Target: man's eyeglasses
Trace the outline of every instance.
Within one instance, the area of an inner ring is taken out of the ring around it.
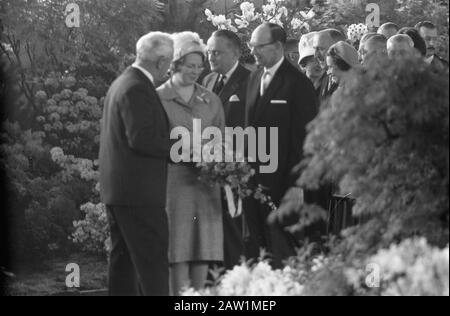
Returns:
[[[223,52],[215,50],[208,50],[207,52],[208,56],[212,56],[217,57],[221,56],[223,53]]]
[[[276,41],[273,41],[268,43],[256,45],[249,42],[250,43],[247,43],[248,48],[251,50],[258,50],[258,51],[265,47],[276,43]]]

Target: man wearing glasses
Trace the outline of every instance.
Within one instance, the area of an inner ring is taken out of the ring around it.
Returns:
[[[301,202],[303,198],[303,189],[295,187],[296,176],[290,172],[303,158],[303,143],[306,136],[306,126],[317,115],[317,100],[314,88],[310,80],[285,58],[285,46],[287,38],[285,30],[277,24],[266,23],[255,29],[248,45],[260,69],[250,75],[247,92],[246,113],[246,127],[265,128],[276,127],[278,131],[278,169],[273,173],[256,173],[255,182],[267,188],[266,192],[278,207],[285,193]],[[258,258],[262,247],[272,255],[272,263],[275,268],[281,268],[283,260],[295,254],[295,238],[284,230],[279,224],[268,225],[267,220],[271,210],[254,199],[246,199],[244,208],[250,235],[247,241],[245,250],[247,258]],[[256,147],[265,146],[270,149],[269,134],[264,143],[259,142]],[[263,164],[259,160],[255,164],[255,170],[259,171]]]

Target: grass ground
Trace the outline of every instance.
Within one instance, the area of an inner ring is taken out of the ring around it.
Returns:
[[[68,258],[54,258],[44,262],[43,267],[36,271],[23,271],[13,277],[8,278],[6,283],[7,295],[14,296],[41,296],[78,294],[82,291],[95,291],[107,288],[107,262],[99,257],[87,255],[82,253],[78,253],[69,256]],[[66,287],[66,277],[71,272],[66,272],[66,266],[70,263],[75,263],[79,265],[80,269],[80,288],[76,289],[70,289]]]

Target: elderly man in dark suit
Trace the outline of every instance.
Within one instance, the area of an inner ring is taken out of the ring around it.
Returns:
[[[166,197],[167,167],[171,145],[168,119],[154,87],[154,82],[160,80],[167,72],[173,56],[173,42],[169,34],[154,32],[143,36],[137,43],[137,55],[136,62],[114,81],[106,96],[101,129],[100,152],[100,178],[101,198],[107,209],[110,223],[112,246],[109,271],[109,283],[110,295],[134,295],[165,296],[169,295],[168,228],[168,221],[165,209]]]
[[[241,54],[241,41],[235,33],[227,30],[220,30],[213,33],[207,43],[208,57],[212,73],[205,77],[203,84],[204,86],[218,95],[222,102],[224,109],[227,127],[244,127],[245,123],[245,113],[246,91],[250,71],[243,67],[239,62]],[[224,264],[227,269],[231,269],[238,264],[241,258],[244,254],[244,246],[242,232],[242,217],[232,218],[223,200],[224,255]]]
[[[238,36],[233,32],[226,30],[220,30],[213,33],[207,44],[208,52],[208,57],[212,73],[204,78],[203,85],[215,93],[220,97],[223,104],[226,118],[226,127],[244,127],[246,92],[247,83],[250,72],[238,62],[241,55],[241,42]]]
[[[303,145],[307,132],[306,126],[317,114],[317,100],[314,88],[310,80],[304,75],[285,58],[284,46],[286,42],[286,31],[276,24],[266,23],[257,28],[252,35],[249,47],[261,68],[250,76],[247,93],[246,120],[248,127],[263,128],[277,127],[279,136],[276,140],[278,148],[278,167],[274,173],[262,173],[260,167],[264,165],[258,160],[255,164],[256,175],[255,181],[264,186],[276,205],[280,204],[282,197],[289,191],[290,195],[301,201],[303,197],[303,189],[295,187],[296,178],[290,172],[303,159]],[[271,210],[253,199],[246,199],[244,209],[251,237],[246,245],[246,253],[248,257],[253,258],[258,257],[261,248],[265,248],[272,256],[273,267],[280,268],[283,260],[295,254],[295,238],[277,225],[268,225],[267,220]],[[270,141],[268,137],[262,141],[270,148]],[[257,147],[261,146],[260,139]]]
[[[330,47],[340,41],[345,41],[346,39],[344,35],[339,31],[335,29],[327,29],[322,31],[315,33],[313,39],[313,47],[315,51],[315,57],[319,62],[321,66],[324,73],[323,74],[320,87],[318,91],[320,106],[322,106],[335,91],[338,87],[337,83],[335,83],[327,73],[328,68],[326,61],[327,54]]]

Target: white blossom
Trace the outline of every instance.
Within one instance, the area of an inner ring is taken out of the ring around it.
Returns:
[[[244,20],[248,22],[251,22],[257,19],[257,15],[255,13],[255,7],[253,3],[245,2],[243,2],[240,7],[242,12],[242,15],[238,17],[240,17]]]
[[[244,19],[235,19],[235,22],[239,30],[240,29],[246,28],[250,25],[248,21]]]
[[[308,20],[309,20],[315,17],[316,14],[315,13],[313,10],[312,8],[307,14],[305,11],[300,11],[301,16],[302,14],[303,19]]]
[[[304,22],[297,18],[293,18],[291,21],[291,27],[295,30],[299,29],[303,26]]]

